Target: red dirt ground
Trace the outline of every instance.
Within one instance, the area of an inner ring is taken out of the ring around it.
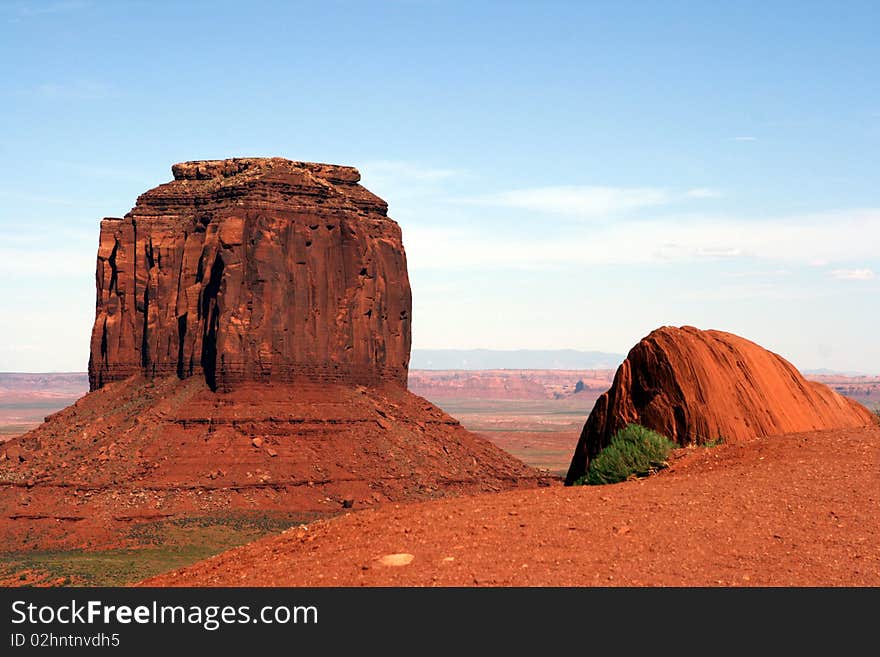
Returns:
[[[580,435],[580,429],[554,432],[548,431],[476,431],[479,435],[532,467],[548,472],[554,476],[564,477],[570,463],[571,457]]]
[[[564,477],[571,462],[571,458],[583,428],[584,422],[597,396],[591,392],[584,392],[562,399],[523,400],[519,399],[497,400],[487,399],[441,399],[438,403],[442,409],[460,421],[465,428],[482,436],[530,466],[549,471],[553,474]]]
[[[143,582],[148,585],[345,586],[575,585],[756,586],[879,586],[880,577],[880,429],[872,428],[793,434],[710,448],[696,447],[676,450],[669,469],[651,478],[607,486],[526,490],[379,507],[303,526]],[[381,565],[380,558],[401,552],[415,556],[406,566]]]

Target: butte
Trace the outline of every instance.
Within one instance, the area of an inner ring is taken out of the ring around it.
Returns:
[[[455,419],[406,389],[411,336],[411,296],[400,226],[387,216],[387,203],[358,184],[361,176],[355,168],[271,158],[240,158],[173,165],[174,180],[144,193],[126,217],[102,220],[96,274],[97,298],[89,365],[90,393],[0,450],[0,536],[6,548],[123,545],[136,524],[164,519],[224,517],[231,513],[334,514],[346,508],[537,485],[540,474],[462,427]]]
[[[702,444],[714,441],[741,442],[755,438],[793,433],[874,426],[877,420],[869,410],[820,383],[807,381],[790,362],[750,341],[730,333],[685,327],[660,327],[641,340],[630,352],[617,371],[611,388],[598,399],[586,422],[571,462],[565,483],[571,484],[587,472],[590,461],[608,444],[615,433],[630,423],[641,424],[666,436],[679,445]]]

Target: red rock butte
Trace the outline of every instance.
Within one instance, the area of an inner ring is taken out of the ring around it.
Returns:
[[[358,184],[360,176],[355,168],[268,158],[240,158],[175,164],[173,181],[146,192],[124,218],[102,220],[97,263],[97,303],[89,369],[91,392],[38,427],[0,447],[0,537],[7,549],[127,545],[138,523],[180,518],[214,518],[232,513],[326,514],[380,503],[537,485],[543,476],[485,440],[463,429],[456,420],[406,389],[410,346],[411,298],[400,228],[387,214],[387,204]]]
[[[189,162],[172,166],[174,180],[140,196],[134,209],[122,219],[106,218],[101,224],[97,271],[97,312],[92,334],[89,372],[92,389],[139,373],[149,376],[203,376],[211,388],[226,388],[244,381],[331,381],[370,384],[386,381],[405,385],[410,348],[411,295],[399,225],[387,217],[387,203],[358,184],[360,176],[356,168],[268,158],[237,159]]]
[[[652,332],[635,346],[617,370],[612,387],[599,398],[587,420],[576,448],[565,482],[571,484],[586,473],[590,462],[609,442],[615,433],[630,423],[637,423],[664,434],[679,445],[702,444],[713,441],[740,442],[754,438],[792,433],[871,426],[877,421],[869,410],[819,383],[807,381],[794,366],[781,357],[741,337],[729,333],[687,327],[663,327]]]

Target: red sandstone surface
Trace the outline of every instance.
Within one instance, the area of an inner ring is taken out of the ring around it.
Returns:
[[[610,441],[611,436],[629,423],[637,423],[662,433],[680,445],[717,441],[738,442],[758,437],[827,429],[857,428],[877,425],[877,419],[868,409],[819,383],[807,381],[787,360],[741,337],[715,330],[704,331],[688,326],[680,328],[666,327],[655,330],[632,349],[616,373],[612,387],[598,399],[586,422],[566,478],[568,484],[585,474],[591,461]]]
[[[669,468],[650,478],[603,486],[557,487],[446,499],[416,504],[393,504],[303,526],[143,582],[155,586],[585,586],[880,586],[880,527],[877,522],[880,485],[880,427],[783,435],[709,448],[692,446],[675,451]]]
[[[89,372],[92,388],[142,372],[149,376],[204,376],[213,389],[241,381],[291,381],[300,379],[371,384],[389,380],[405,386],[410,347],[411,296],[399,226],[387,216],[387,203],[358,184],[361,175],[352,167],[290,161],[280,158],[238,158],[229,160],[188,162],[173,166],[174,180],[142,194],[133,210],[123,218],[102,220],[97,270],[97,311],[92,336]]]
[[[125,218],[103,220],[97,262],[97,303],[89,370],[92,392],[33,430],[0,447],[0,538],[7,549],[114,545],[132,524],[160,519],[236,511],[332,513],[391,500],[424,499],[448,494],[538,485],[541,475],[485,440],[464,430],[452,417],[405,389],[410,345],[410,291],[400,229],[386,214],[386,203],[360,186],[357,169],[271,158],[243,158],[175,164],[173,181],[143,194]]]

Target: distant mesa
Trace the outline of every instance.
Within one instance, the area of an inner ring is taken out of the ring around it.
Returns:
[[[123,541],[137,523],[187,516],[212,516],[236,512],[328,514],[390,500],[426,499],[457,492],[477,492],[536,485],[541,475],[485,440],[463,429],[454,418],[406,390],[411,338],[411,295],[400,228],[387,214],[387,203],[359,185],[359,171],[350,167],[267,158],[236,158],[174,164],[174,180],[144,193],[124,218],[102,220],[97,263],[97,305],[90,350],[90,394],[0,449],[0,539],[8,549],[25,546],[73,546]]]
[[[430,400],[535,400],[566,399],[578,393],[583,403],[589,403],[609,387],[615,370],[512,370],[508,369],[494,370],[411,370],[409,374],[409,390]],[[576,391],[578,381],[582,386]]]
[[[729,333],[687,327],[661,327],[637,343],[617,370],[612,387],[598,399],[585,424],[566,478],[566,483],[572,483],[586,472],[590,462],[609,442],[612,435],[629,423],[638,423],[666,435],[679,445],[698,444],[722,439],[727,442],[745,441],[752,438],[807,431],[870,426],[877,421],[869,410],[819,383],[808,381],[786,360],[741,337]]]

